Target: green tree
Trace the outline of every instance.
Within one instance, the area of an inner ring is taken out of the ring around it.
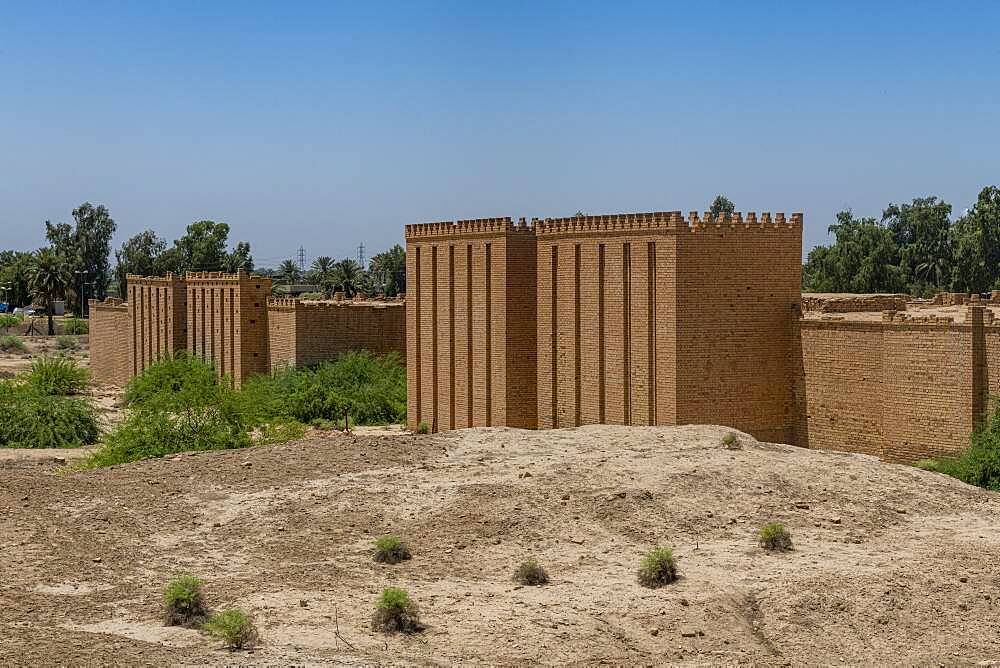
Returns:
[[[713,201],[710,208],[710,212],[714,218],[721,214],[732,215],[735,210],[735,205],[726,196],[719,194]]]
[[[278,268],[278,276],[288,284],[298,283],[301,277],[301,273],[298,265],[293,260],[289,259],[283,261]]]
[[[829,232],[835,234],[836,242],[830,246],[818,246],[810,252],[803,270],[803,290],[810,292],[851,292],[855,293],[898,292],[903,288],[899,267],[899,250],[891,230],[872,218],[856,219],[850,210],[837,213],[837,223],[829,227]]]
[[[951,282],[952,272],[952,241],[950,217],[952,206],[935,197],[915,198],[911,204],[890,205],[884,210],[881,223],[889,229],[899,250],[899,275],[905,291],[918,296],[928,296],[940,291],[947,290]]]
[[[372,257],[369,264],[369,274],[377,291],[381,292],[388,297],[393,297],[406,291],[406,254],[402,246],[396,244],[391,248]]]
[[[250,244],[247,242],[238,242],[234,250],[227,255],[225,262],[225,270],[230,273],[237,273],[240,269],[251,273],[254,268],[254,264],[250,249]]]
[[[4,300],[15,306],[24,306],[29,304],[31,300],[30,278],[33,262],[33,253],[8,250],[0,252],[0,284],[3,288],[0,292],[0,300]]]
[[[70,275],[65,258],[51,248],[42,248],[35,255],[30,277],[30,286],[32,292],[41,305],[46,306],[49,337],[55,334],[53,318],[54,302],[65,296],[70,279]]]
[[[178,256],[175,260],[183,271],[223,271],[227,257],[227,245],[230,228],[227,223],[218,223],[208,220],[201,220],[187,226],[185,235],[175,241],[174,246],[177,250]]]
[[[964,292],[984,292],[991,289],[1000,289],[1000,187],[990,186],[985,188],[979,193],[976,204],[964,215],[956,221],[951,230],[954,255],[952,274],[952,285],[954,290]]]
[[[335,287],[344,292],[346,298],[351,298],[363,289],[366,278],[364,271],[360,265],[355,261],[351,259],[345,259],[335,263],[332,269],[331,276],[332,281]]]
[[[127,274],[146,276],[158,275],[162,271],[161,258],[167,247],[166,241],[161,239],[152,230],[146,230],[128,239],[115,254],[116,262],[116,275],[118,286],[118,293],[120,298],[127,299]]]
[[[108,287],[112,277],[110,266],[111,242],[117,227],[106,207],[85,202],[72,211],[75,224],[45,222],[47,239],[55,252],[63,257],[71,280],[66,293],[67,307],[76,312],[82,312],[81,292],[83,283],[91,284],[93,288],[84,296],[102,300],[106,297]]]
[[[309,280],[318,285],[325,285],[328,281],[334,262],[332,258],[328,256],[320,256],[315,259],[311,266]]]

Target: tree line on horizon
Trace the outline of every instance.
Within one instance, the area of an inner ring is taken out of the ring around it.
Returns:
[[[220,271],[234,273],[241,269],[255,271],[249,242],[239,241],[229,249],[230,225],[205,219],[191,223],[182,236],[170,245],[150,229],[128,238],[114,254],[115,266],[111,267],[112,239],[117,227],[106,206],[86,202],[72,210],[73,224],[44,222],[48,245],[33,252],[0,249],[0,302],[22,307],[35,304],[48,310],[48,334],[53,335],[52,311],[55,301],[65,300],[67,310],[82,315],[85,298],[103,300],[110,294],[126,297],[128,275],[161,276],[169,272],[180,274],[190,271]],[[261,269],[255,272],[292,283],[306,278],[319,286],[325,297],[341,290],[351,297],[359,291],[393,297],[405,291],[405,250],[397,244],[388,250],[373,256],[366,269],[350,258],[336,262],[329,256],[318,257],[304,276],[292,260],[285,261],[278,269]]]

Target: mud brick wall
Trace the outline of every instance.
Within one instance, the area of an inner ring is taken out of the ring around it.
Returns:
[[[892,461],[906,462],[960,451],[968,446],[970,433],[986,418],[990,393],[1000,389],[1000,327],[992,325],[992,315],[980,307],[969,307],[965,324],[936,321],[890,320],[876,323],[841,321],[800,321],[805,397],[801,410],[807,419],[807,447],[864,452]]]
[[[784,214],[736,214],[725,220],[712,220],[708,214],[701,218],[691,211],[688,229],[677,236],[676,267],[676,370],[677,423],[723,424],[748,432],[760,440],[793,443],[797,440],[792,361],[788,357],[801,296],[801,253],[803,218],[798,212],[787,219]]]
[[[345,352],[363,350],[381,355],[395,352],[406,358],[405,306],[403,302],[307,302],[291,299],[269,299],[268,304],[269,355],[271,370],[287,366],[306,366],[335,359]]]
[[[102,385],[125,386],[132,374],[129,351],[132,345],[131,321],[128,306],[119,300],[110,298],[104,302],[89,301],[90,322],[89,341],[90,367],[94,381]]]
[[[127,300],[131,330],[131,339],[129,347],[131,374],[136,375],[166,355],[170,355],[187,347],[187,293],[184,279],[169,273],[164,277],[147,277],[132,275],[127,276],[128,290]]]
[[[186,275],[187,293],[187,347],[190,352],[212,362],[220,375],[231,375],[237,387],[251,375],[269,372],[267,307],[266,302],[271,292],[272,282],[270,278],[258,277],[242,271],[234,275],[217,272],[190,272]]]
[[[692,213],[686,221],[678,211],[604,216],[585,216],[537,221],[538,265],[538,367],[539,427],[548,428],[594,423],[625,424],[674,424],[703,422],[733,426],[765,440],[795,441],[793,371],[789,356],[800,293],[801,214],[791,217],[748,214],[717,221]]]
[[[535,248],[533,232],[522,220],[515,225],[508,217],[415,225],[406,227],[407,255],[407,284],[406,327],[408,398],[408,426],[412,429],[425,422],[433,431],[479,426],[536,427],[535,371]]]
[[[830,313],[865,312],[873,312],[889,310],[900,311],[906,311],[909,295],[901,294],[842,295],[828,295],[803,293],[802,298],[802,312],[810,311]]]

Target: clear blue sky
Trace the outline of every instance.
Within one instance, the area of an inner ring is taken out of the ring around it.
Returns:
[[[404,223],[473,217],[536,216],[705,208],[722,191],[742,210],[805,211],[807,247],[826,241],[826,228],[842,207],[877,216],[888,202],[935,194],[964,209],[983,185],[1000,183],[1000,2],[649,2],[398,2],[91,2],[0,3],[0,248],[35,248],[43,243],[42,220],[69,220],[72,207],[86,200],[107,205],[120,228],[115,245],[145,228],[173,240],[190,221],[207,218],[230,223],[236,238],[250,240],[258,265],[275,264],[303,244],[309,256],[354,254],[360,240],[373,252],[401,240]]]

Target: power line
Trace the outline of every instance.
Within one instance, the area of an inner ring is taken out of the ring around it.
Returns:
[[[358,247],[358,260],[359,264],[363,269],[365,266],[365,251],[366,249],[363,240]]]

